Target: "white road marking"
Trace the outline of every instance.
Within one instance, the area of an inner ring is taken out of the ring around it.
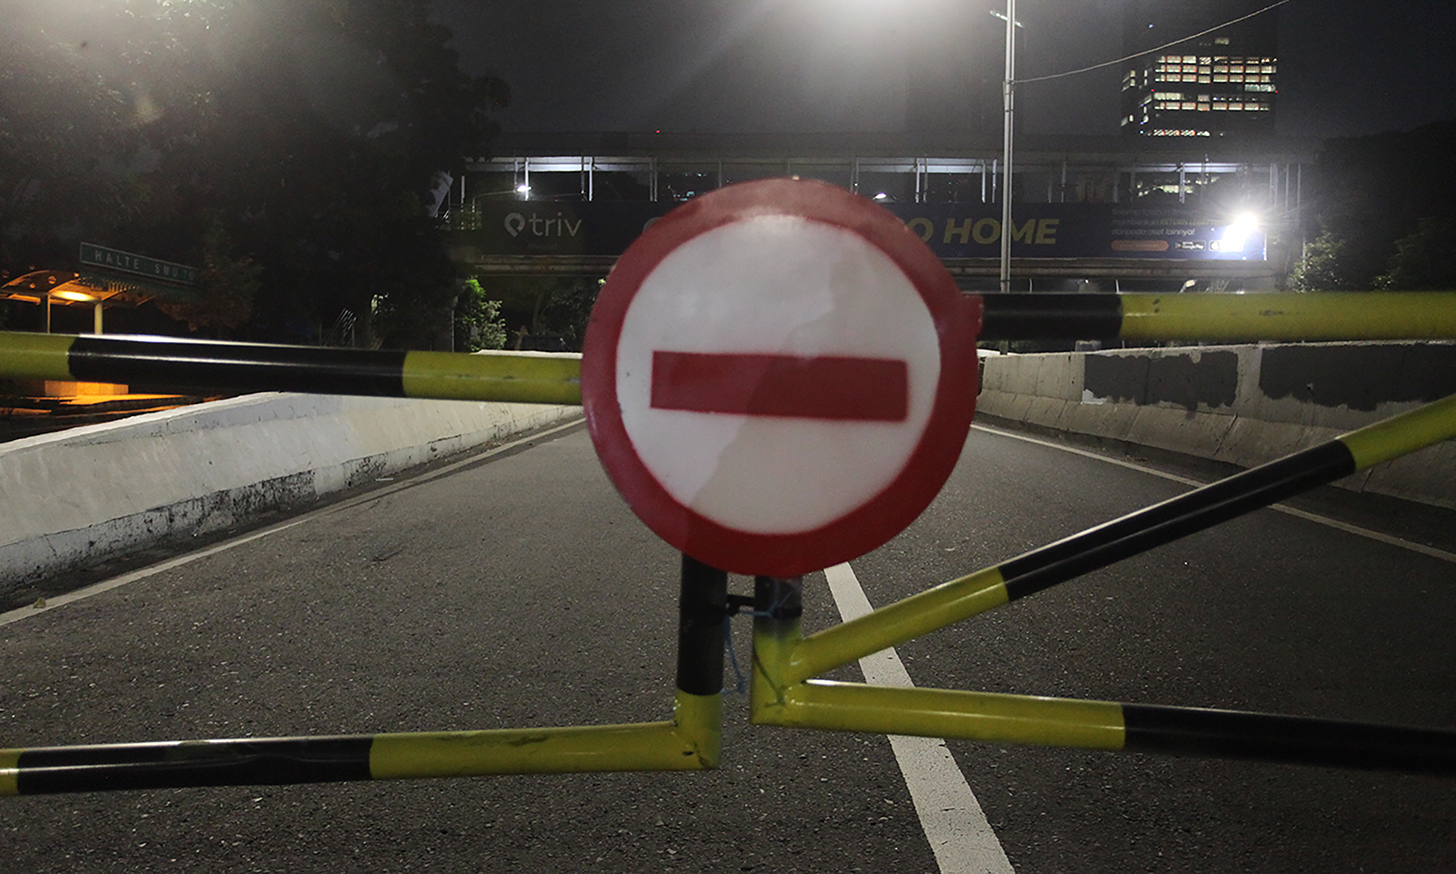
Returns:
[[[529,442],[545,439],[580,424],[580,419],[573,420],[488,449],[418,476],[380,488],[236,538],[229,540],[66,593],[46,598],[44,607],[28,606],[0,613],[0,628],[50,611],[57,608],[110,590],[280,532],[320,517],[339,512],[367,501],[376,500],[393,492],[452,473],[461,468],[476,463]]]
[[[1014,874],[1013,868],[956,761],[942,739],[889,735],[889,739],[941,874]],[[829,568],[824,572],[842,619],[847,621],[870,612],[872,608],[849,563]],[[866,682],[875,685],[910,687],[914,685],[893,647],[859,660]]]
[[[1315,514],[1282,504],[1275,504],[1270,509],[1308,521],[1381,543],[1456,564],[1456,553],[1451,552]],[[972,425],[978,430],[1083,456],[1187,485],[1198,487],[1207,483],[1163,471],[1136,463],[1003,429],[979,425]]]

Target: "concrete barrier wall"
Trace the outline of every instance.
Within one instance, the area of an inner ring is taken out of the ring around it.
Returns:
[[[273,510],[307,505],[320,497],[480,445],[581,415],[580,407],[264,393],[129,418],[0,444],[0,603],[12,600],[33,581],[154,544],[224,530]]]
[[[986,359],[978,413],[1058,432],[1079,434],[1253,467],[1456,392],[1456,345],[1445,343],[1364,343],[1360,344],[1307,344],[1114,350],[1098,352],[992,356]],[[1456,442],[1449,441],[1344,479],[1339,486],[1456,508]]]

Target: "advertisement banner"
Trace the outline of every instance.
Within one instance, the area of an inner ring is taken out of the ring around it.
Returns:
[[[1264,261],[1267,240],[1254,224],[1226,219],[1216,220],[1184,205],[1033,203],[1014,204],[1011,226],[1012,256],[1019,258],[1108,258]],[[668,203],[598,201],[578,202],[523,201],[507,204],[492,204],[468,215],[478,228],[455,231],[456,242],[474,249],[480,256],[618,256],[650,223],[678,204]],[[884,203],[942,259],[999,258],[1002,233],[1000,207],[995,204],[936,204]]]
[[[1014,204],[1011,223],[1012,255],[1019,258],[1149,258],[1179,260],[1231,260],[1262,261],[1265,257],[1265,237],[1254,227],[1236,222],[1219,223],[1182,204],[1156,205],[1033,203]],[[998,258],[1001,245],[1001,208],[994,204],[891,204],[887,206],[942,258]]]

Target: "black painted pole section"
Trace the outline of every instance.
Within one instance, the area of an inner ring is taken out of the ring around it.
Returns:
[[[119,382],[176,389],[194,388],[231,391],[261,390],[399,397],[404,396],[402,375],[405,352],[165,339],[133,339],[113,337],[77,337],[72,343],[68,356],[70,371],[79,380]]]
[[[802,611],[802,576],[788,579],[763,576],[757,576],[755,580],[755,612],[759,617],[776,621],[795,621],[801,618]]]
[[[1122,328],[1122,305],[1119,296],[1114,294],[1048,293],[1003,293],[981,295],[983,306],[983,322],[979,340],[1044,339],[1114,340],[1118,338]]]
[[[28,749],[20,754],[16,778],[20,795],[235,785],[264,785],[327,782],[370,779],[369,759],[372,735],[305,738],[286,738],[148,743]]]
[[[723,662],[725,627],[729,619],[727,608],[727,573],[682,554],[676,687],[680,691],[701,696],[717,695],[722,692],[724,668]]]
[[[1207,709],[1124,704],[1125,751],[1232,758],[1345,768],[1382,770],[1450,777],[1456,774],[1456,731],[1347,722],[1303,717]]]
[[[1338,439],[1243,472],[1025,554],[1005,563],[999,569],[1010,600],[1023,597],[1184,537],[1354,473],[1356,464],[1348,448]]]

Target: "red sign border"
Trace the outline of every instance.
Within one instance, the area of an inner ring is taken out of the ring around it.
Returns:
[[[653,223],[624,253],[606,280],[593,309],[584,341],[581,377],[583,402],[589,433],[607,475],[643,522],[672,546],[711,566],[741,574],[793,577],[842,563],[879,547],[912,523],[936,496],[958,461],[973,417],[978,384],[976,340],[981,328],[980,298],[963,296],[936,255],[892,213],[857,195],[824,182],[772,178],[725,187],[688,202]],[[635,452],[622,420],[615,384],[618,341],[627,312],[643,282],[668,254],[697,236],[727,224],[767,215],[795,216],[832,225],[857,234],[882,251],[906,276],[926,304],[940,342],[940,374],[932,411],[919,441],[899,475],[875,496],[834,521],[812,530],[785,534],[752,533],[725,527],[682,505],[665,490]]]

